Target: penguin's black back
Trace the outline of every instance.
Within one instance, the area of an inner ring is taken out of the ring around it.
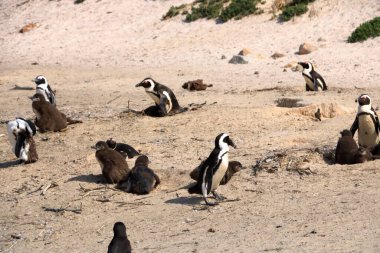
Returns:
[[[131,246],[130,242],[127,237],[125,225],[121,222],[116,222],[113,229],[114,231],[114,236],[109,245],[107,253],[131,253]]]
[[[321,80],[323,88],[323,90],[327,90],[327,86],[325,81],[321,75],[313,69],[310,73],[311,77],[312,75],[313,80],[319,80],[317,79]]]
[[[180,106],[178,101],[172,90],[166,86],[162,84],[155,82],[155,85],[154,90],[159,93],[163,93],[165,90],[169,95],[171,100],[172,106],[172,110],[177,111],[175,110],[183,109]]]

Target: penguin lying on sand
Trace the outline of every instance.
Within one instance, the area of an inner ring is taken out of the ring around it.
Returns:
[[[100,141],[95,144],[97,145],[90,147],[96,150],[95,156],[100,165],[102,172],[102,174],[106,180],[110,184],[115,184],[127,178],[130,172],[128,165],[124,157],[118,152],[114,150],[109,148],[105,141]]]
[[[150,162],[147,156],[141,154],[136,160],[135,165],[132,169],[126,181],[120,183],[118,188],[125,190],[126,192],[138,194],[147,194],[149,193],[160,184],[160,178],[147,166]]]
[[[21,118],[17,118],[16,120],[8,122],[7,126],[8,132],[8,137],[10,142],[12,146],[12,149],[17,158],[19,158],[21,162],[28,163],[36,162],[38,160],[38,156],[35,143],[32,136],[36,134],[36,128],[34,124],[30,120],[26,120]]]
[[[323,90],[323,91],[327,90],[327,86],[326,83],[320,74],[315,71],[313,66],[311,62],[298,62],[298,65],[302,67],[302,75],[304,78],[306,82],[306,91],[318,91]]]
[[[68,118],[62,113],[54,106],[50,103],[45,100],[43,95],[37,92],[32,98],[32,106],[33,110],[36,115],[35,123],[41,133],[48,131],[55,131],[53,132],[64,130],[68,124],[83,123],[79,120],[72,120]]]
[[[353,137],[358,129],[358,142],[360,146],[366,147],[371,149],[376,146],[379,142],[379,127],[380,129],[379,119],[375,111],[371,105],[371,98],[366,94],[361,94],[357,100],[358,104],[358,111],[355,119],[352,125],[350,130]]]
[[[226,172],[220,183],[220,185],[224,185],[228,183],[234,174],[240,171],[243,167],[241,163],[237,161],[230,161]],[[199,175],[199,171],[205,161],[202,161],[201,165],[200,165],[193,170],[190,174],[190,177],[194,180],[198,180]]]
[[[126,158],[128,157],[130,159],[136,156],[140,155],[141,154],[137,151],[131,146],[127,144],[121,143],[117,143],[111,138],[106,141],[106,142],[109,147],[119,152],[120,153]]]
[[[207,205],[214,205],[218,203],[209,203],[206,196],[211,192],[217,200],[222,200],[222,197],[218,194],[217,194],[216,190],[223,178],[226,173],[229,163],[228,158],[229,146],[236,148],[235,144],[230,138],[228,134],[222,133],[216,137],[215,142],[215,147],[208,157],[200,166],[200,172],[196,184],[188,189],[188,192],[191,194],[197,193],[198,194],[202,194],[205,201]]]
[[[205,90],[208,88],[206,87],[210,87],[214,86],[212,84],[206,85],[208,84],[204,84],[202,79],[197,79],[197,80],[185,82],[182,86],[182,88],[186,89],[190,91],[200,91]]]
[[[155,81],[151,78],[146,78],[135,86],[137,87],[144,87],[147,94],[151,97],[155,104],[155,106],[151,106],[144,110],[144,114],[155,117],[161,117],[169,115],[172,115],[186,111],[187,109],[180,106],[172,90],[165,86]]]
[[[47,102],[49,102],[53,105],[56,106],[56,102],[55,93],[51,88],[47,80],[44,76],[40,75],[36,77],[34,81],[36,84],[36,93],[42,94]]]
[[[114,236],[109,245],[107,253],[131,253],[131,246],[130,242],[127,237],[125,224],[121,222],[116,222],[114,225],[113,229],[114,233]]]
[[[339,164],[350,164],[363,163],[370,160],[374,160],[373,159],[371,152],[367,149],[363,147],[359,148],[357,144],[353,138],[351,132],[348,130],[343,130],[341,133],[341,138],[339,138],[336,149],[335,158],[335,162]]]

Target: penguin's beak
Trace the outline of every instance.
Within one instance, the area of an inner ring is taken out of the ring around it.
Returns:
[[[237,147],[233,141],[229,138],[228,137],[228,142],[226,143],[236,149]]]
[[[28,96],[29,99],[33,101],[33,97],[32,96]]]
[[[141,83],[139,83],[134,86],[136,87],[140,87],[141,85]]]
[[[91,146],[91,148],[96,150],[97,149],[95,145]]]

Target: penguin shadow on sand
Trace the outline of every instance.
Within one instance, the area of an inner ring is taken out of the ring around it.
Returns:
[[[81,175],[72,177],[67,180],[68,182],[75,181],[90,183],[102,184],[106,184],[106,181],[102,175],[103,174],[93,175],[95,174],[91,174],[87,175]]]
[[[0,162],[0,169],[4,169],[14,167],[22,164],[24,163],[20,160],[12,160],[14,161],[10,161]]]

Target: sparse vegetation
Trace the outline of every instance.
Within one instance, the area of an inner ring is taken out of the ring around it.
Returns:
[[[363,23],[353,31],[347,41],[350,43],[361,42],[367,40],[368,38],[372,38],[380,36],[380,17],[375,17],[375,18],[369,21]]]
[[[188,5],[183,5],[176,7],[172,6],[167,13],[163,16],[163,20],[173,17],[180,14],[186,15],[185,20],[187,22],[191,22],[202,18],[213,19],[217,19],[223,22],[225,22],[233,18],[239,19],[248,15],[261,13],[256,6],[259,3],[264,3],[257,0],[195,0],[192,4]],[[186,7],[190,7],[191,5],[191,9]]]
[[[294,17],[297,16],[299,16],[307,12],[308,10],[308,4],[315,1],[316,0],[295,0],[290,3],[284,6],[282,12],[279,17],[280,20],[283,21],[288,21]]]

